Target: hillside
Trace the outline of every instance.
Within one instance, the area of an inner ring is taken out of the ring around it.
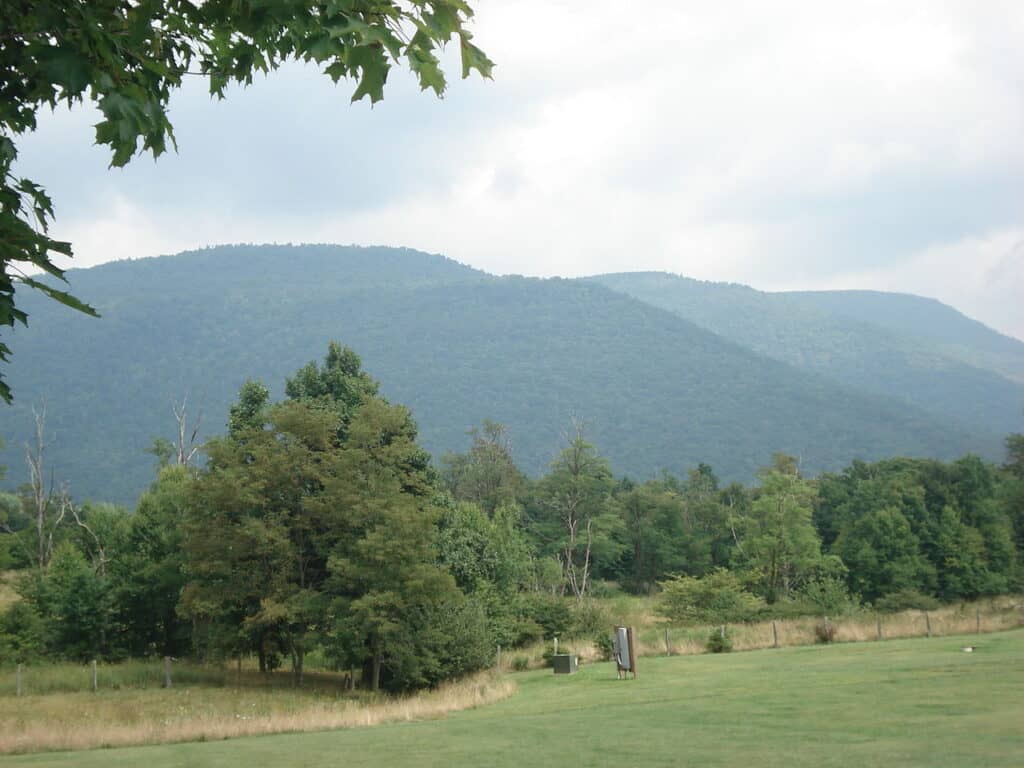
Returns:
[[[222,432],[228,406],[246,377],[260,378],[280,396],[285,377],[309,360],[321,357],[332,338],[355,348],[388,396],[413,408],[425,445],[435,456],[467,446],[466,430],[488,417],[509,426],[520,465],[531,474],[541,472],[561,446],[562,434],[574,414],[588,422],[588,434],[619,472],[646,478],[664,468],[679,471],[700,461],[710,462],[722,478],[748,480],[775,450],[797,454],[808,471],[838,468],[856,457],[871,459],[898,454],[949,458],[971,450],[995,457],[999,439],[886,397],[863,393],[745,349],[671,313],[586,281],[494,278],[440,257],[407,250],[324,246],[233,246],[104,266],[71,273],[74,290],[101,309],[103,320],[89,320],[36,297],[25,297],[32,325],[13,334],[14,360],[9,376],[18,401],[4,413],[0,432],[8,442],[0,463],[9,465],[8,486],[24,478],[21,447],[29,433],[31,404],[47,401],[51,465],[76,495],[131,503],[153,477],[153,458],[143,452],[154,436],[173,434],[172,402],[186,392],[204,409],[204,436]]]
[[[882,327],[915,339],[926,340],[950,356],[981,368],[992,370],[1016,381],[1024,383],[1024,342],[1002,334],[936,300],[912,295],[859,290],[855,291],[790,292],[785,294],[802,304],[840,316]]]
[[[1000,433],[1024,429],[1024,384],[1002,375],[1018,364],[1024,372],[1024,343],[1005,337],[937,302],[913,296],[864,292],[764,293],[742,285],[703,282],[664,273],[631,273],[597,276],[593,280],[675,314],[752,350],[851,387],[906,401],[941,418],[952,418],[979,430]]]

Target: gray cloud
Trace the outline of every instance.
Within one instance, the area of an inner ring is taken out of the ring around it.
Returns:
[[[655,0],[640,14],[624,14],[620,2],[593,0],[584,15],[570,0],[478,0],[477,39],[499,63],[495,82],[456,81],[443,102],[421,93],[408,76],[395,72],[385,101],[374,108],[347,104],[352,86],[335,86],[307,66],[291,66],[218,104],[195,82],[171,102],[181,153],[107,172],[105,152],[90,145],[92,116],[86,111],[56,113],[22,143],[22,169],[49,187],[58,207],[58,234],[74,239],[80,264],[173,251],[206,243],[261,240],[387,243],[438,251],[493,272],[574,275],[626,269],[667,269],[701,278],[747,282],[763,288],[850,287],[908,290],[940,298],[1001,329],[1024,338],[1016,297],[986,282],[986,270],[1001,264],[999,285],[1019,284],[1020,261],[1006,256],[1024,228],[1024,51],[1024,6],[1013,2],[880,2],[683,3]]]

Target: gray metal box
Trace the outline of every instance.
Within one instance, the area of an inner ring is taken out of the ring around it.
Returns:
[[[567,654],[559,654],[552,657],[554,672],[556,674],[572,674],[578,672],[578,656]]]

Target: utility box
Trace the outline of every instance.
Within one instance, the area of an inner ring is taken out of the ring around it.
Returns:
[[[578,656],[570,654],[559,654],[552,657],[553,667],[555,674],[575,674],[578,670]]]
[[[613,639],[613,648],[616,664],[617,676],[620,680],[628,673],[632,673],[633,678],[636,679],[636,649],[633,631],[632,627],[620,627],[616,627]]]

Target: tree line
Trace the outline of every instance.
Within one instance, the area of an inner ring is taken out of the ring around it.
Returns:
[[[309,655],[373,689],[406,690],[426,686],[490,665],[497,645],[512,647],[561,633],[598,634],[608,621],[593,599],[618,590],[661,595],[661,611],[676,621],[838,611],[861,602],[897,608],[1020,590],[1024,581],[1024,435],[1007,438],[1008,462],[1000,468],[971,455],[953,462],[898,458],[868,464],[856,461],[842,472],[805,478],[797,458],[777,453],[753,486],[720,483],[712,467],[702,463],[680,476],[667,472],[642,482],[616,476],[576,421],[546,475],[532,480],[517,468],[508,430],[491,421],[472,431],[467,451],[444,456],[436,467],[419,443],[410,411],[385,399],[354,351],[332,342],[322,363],[311,362],[286,380],[284,400],[272,402],[266,385],[246,381],[230,411],[226,433],[204,445],[205,464],[193,465],[181,413],[178,446],[160,439],[153,445],[162,467],[133,512],[103,503],[75,504],[66,493],[46,487],[41,429],[32,483],[17,494],[0,494],[0,569],[16,569],[19,599],[0,614],[0,659],[117,657],[163,655],[214,660],[251,655],[265,672],[286,663],[300,685]]]

